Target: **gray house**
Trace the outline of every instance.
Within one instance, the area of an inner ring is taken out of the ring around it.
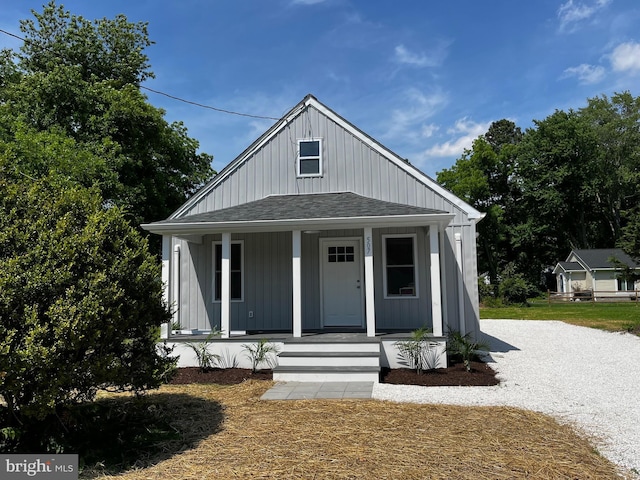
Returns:
[[[207,332],[215,326],[222,330],[222,340],[245,339],[252,334],[268,335],[291,352],[286,342],[300,342],[324,334],[352,334],[379,344],[391,336],[425,326],[432,329],[435,341],[442,341],[448,329],[474,334],[479,332],[476,255],[476,224],[483,215],[309,94],[165,221],[142,225],[146,230],[163,236],[163,271],[167,302],[174,307],[174,323],[195,334]],[[393,363],[394,354],[384,350],[379,348],[377,366]],[[172,338],[172,329],[166,324],[161,331],[164,338]]]

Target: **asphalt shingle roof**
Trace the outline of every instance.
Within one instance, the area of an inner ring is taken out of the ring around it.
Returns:
[[[622,250],[617,248],[611,248],[609,249],[585,249],[573,250],[573,253],[578,257],[591,269],[595,269],[614,268],[615,266],[608,260],[612,257],[615,257],[619,261],[627,265],[632,268],[636,268],[640,266],[635,263],[633,259]]]
[[[448,213],[443,211],[389,202],[368,198],[352,193],[339,193],[311,194],[270,196],[263,199],[236,206],[209,212],[161,221],[156,224],[169,223],[205,223],[308,219],[390,216],[429,215]]]
[[[580,264],[576,262],[559,262],[558,264],[566,271],[584,271],[584,269],[581,264]]]

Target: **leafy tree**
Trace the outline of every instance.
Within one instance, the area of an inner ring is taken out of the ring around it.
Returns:
[[[107,203],[123,206],[136,224],[165,218],[213,174],[210,155],[198,152],[198,142],[188,136],[186,128],[181,122],[168,123],[164,118],[165,112],[149,104],[139,87],[141,82],[153,76],[144,49],[151,45],[145,23],[129,23],[123,15],[92,21],[73,15],[51,0],[34,19],[22,20],[21,28],[26,40],[18,54],[4,52],[0,60],[0,73],[8,73],[0,83],[0,129],[4,143],[20,142],[20,132],[41,132],[46,135],[66,136],[75,142],[75,148],[88,152],[84,160],[97,159],[95,179]],[[36,163],[25,168],[35,174],[48,169],[48,158],[25,158]],[[83,184],[89,183],[91,176],[84,172],[79,178],[68,172],[71,178]]]
[[[521,131],[513,122],[504,119],[491,124],[486,134],[477,138],[474,142],[471,150],[466,151],[451,169],[446,169],[438,173],[437,178],[441,184],[485,214],[485,218],[478,224],[478,246],[479,270],[488,272],[493,285],[497,285],[499,274],[504,265],[513,260],[512,256],[508,224],[518,185],[513,184],[515,149],[522,137]]]
[[[122,210],[116,207],[105,208],[98,192],[81,187],[55,176],[32,180],[6,172],[0,176],[0,391],[15,426],[46,417],[66,405],[92,399],[100,388],[135,392],[159,386],[175,362],[158,353],[156,346],[157,327],[171,317],[162,298],[162,288],[157,261],[148,251],[147,242],[125,219]]]

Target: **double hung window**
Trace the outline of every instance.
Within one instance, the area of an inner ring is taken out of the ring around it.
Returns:
[[[383,237],[384,282],[385,298],[408,297],[418,297],[416,250],[415,247],[416,235],[388,235]]]

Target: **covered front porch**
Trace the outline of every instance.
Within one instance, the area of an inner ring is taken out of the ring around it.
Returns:
[[[145,225],[148,230],[163,235],[163,274],[166,302],[172,307],[174,328],[199,331],[221,329],[223,339],[233,338],[235,334],[258,331],[270,334],[284,332],[297,339],[310,332],[359,332],[372,339],[382,332],[406,332],[425,326],[431,328],[434,336],[441,337],[448,327],[447,306],[452,309],[452,298],[461,297],[462,289],[450,290],[460,281],[461,249],[455,251],[446,229],[455,215],[439,211],[380,201],[349,193],[273,196],[241,206]],[[162,327],[162,338],[172,338],[172,325]]]

